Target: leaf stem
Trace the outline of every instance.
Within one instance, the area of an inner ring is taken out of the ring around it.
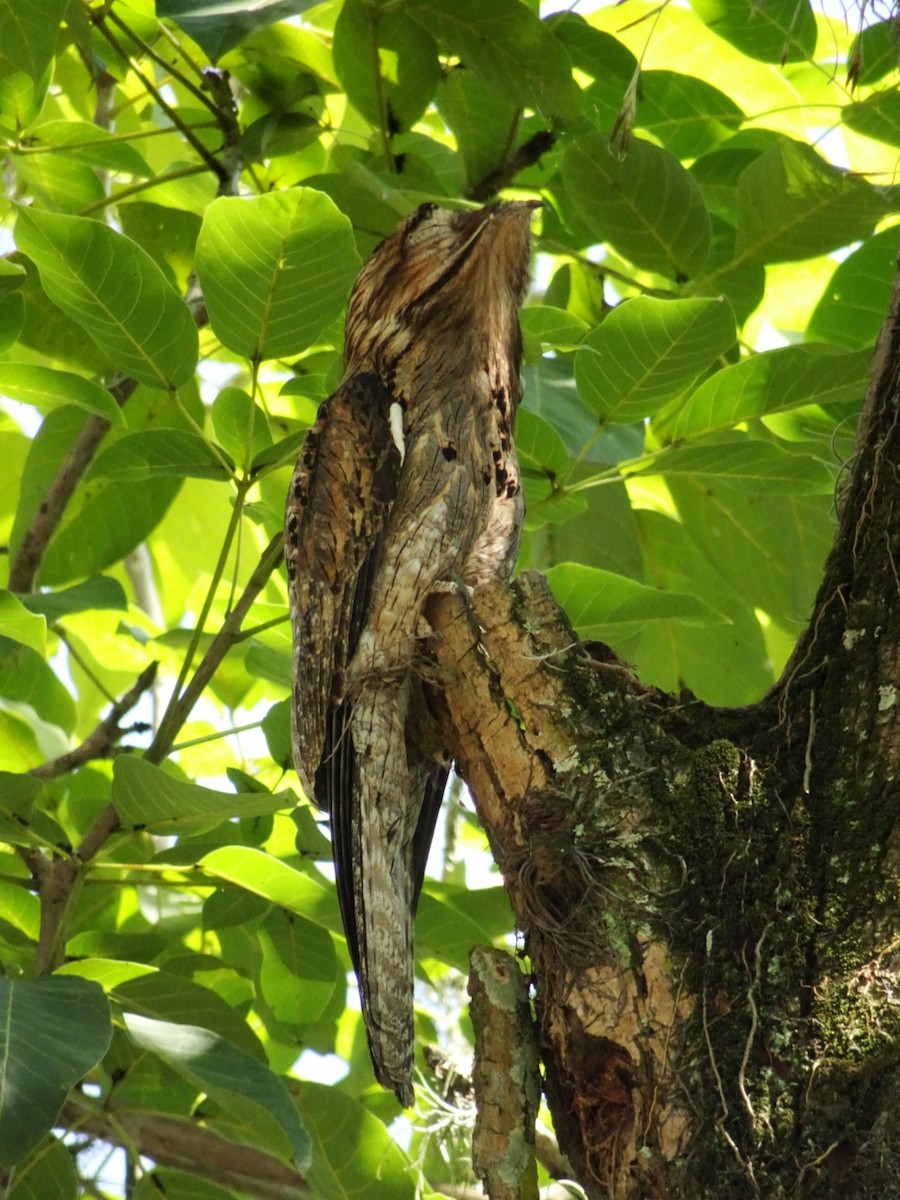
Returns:
[[[168,740],[170,745],[174,737],[173,721],[175,712],[201,640],[208,617],[215,599],[216,592],[223,576],[235,537],[239,528],[243,512],[243,502],[250,483],[246,479],[238,480],[231,516],[225,536],[199,616],[195,624],[178,677],[151,748]]]

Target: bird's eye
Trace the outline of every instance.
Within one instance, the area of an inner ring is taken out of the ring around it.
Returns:
[[[449,211],[442,209],[436,204],[428,202],[421,205],[410,219],[405,235],[405,241],[407,245],[415,245],[434,232],[436,225],[441,225],[446,223],[452,215]]]

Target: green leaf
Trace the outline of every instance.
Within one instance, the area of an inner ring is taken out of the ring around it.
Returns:
[[[310,1166],[311,1140],[283,1082],[265,1066],[242,1050],[207,1030],[199,1027],[150,1019],[132,1014],[125,1014],[125,1023],[130,1039],[142,1049],[156,1054],[192,1083],[212,1097],[228,1111],[248,1118],[250,1126],[262,1134],[266,1148],[278,1143],[277,1133],[282,1133],[287,1139],[294,1162],[302,1172]],[[260,1116],[268,1118],[260,1124]]]
[[[870,238],[838,265],[810,318],[806,333],[808,339],[819,340],[854,349],[873,345],[889,308],[900,240],[900,227],[895,225]]]
[[[151,826],[155,832],[176,832],[200,823],[205,824],[238,816],[258,816],[283,810],[293,806],[295,799],[291,792],[224,793],[177,780],[160,769],[135,756],[120,756],[114,761],[112,799],[123,825],[133,827]]]
[[[696,592],[732,620],[728,625],[692,626],[677,620],[648,624],[642,631],[636,648],[630,647],[629,661],[633,661],[641,679],[671,692],[686,687],[708,703],[722,706],[748,704],[757,700],[776,680],[760,624],[744,588],[735,588],[694,540],[679,520],[642,508],[636,514],[647,573],[671,592]]]
[[[351,103],[373,125],[391,133],[409,129],[421,116],[434,95],[441,73],[435,41],[426,30],[402,10],[388,10],[356,0],[345,0],[335,23],[333,47],[334,67]]]
[[[594,133],[572,142],[563,157],[562,172],[567,191],[579,217],[598,240],[607,242],[635,264],[677,280],[688,279],[697,274],[708,256],[710,240],[710,221],[699,186],[673,154],[642,139],[633,138],[625,155],[619,155],[606,134]]]
[[[770,63],[796,62],[811,58],[815,52],[817,36],[816,19],[808,0],[690,0],[691,6],[703,22],[715,33],[730,43],[744,55]]]
[[[770,619],[795,636],[806,626],[817,588],[821,585],[823,563],[832,541],[833,496],[829,494],[780,494],[773,492],[749,493],[718,478],[673,476],[666,481],[683,525],[693,542],[747,604],[769,615]]]
[[[465,975],[469,969],[469,955],[473,946],[486,940],[486,931],[477,921],[424,891],[421,896],[415,923],[416,955],[431,957],[448,964]]]
[[[830,165],[810,146],[785,139],[749,164],[741,175],[738,185],[736,257],[745,261],[768,262],[794,261],[817,256],[844,246],[869,234],[885,211],[885,202],[872,186],[862,179]]]
[[[196,265],[214,330],[226,347],[251,359],[276,358],[296,354],[305,349],[342,311],[359,262],[349,222],[326,195],[307,187],[249,198],[219,198],[209,206],[198,240]]]
[[[155,429],[124,435],[99,456],[92,468],[92,476],[131,484],[147,480],[175,477],[180,478],[189,477],[212,480],[227,481],[232,477],[233,465],[222,450],[198,435],[187,430],[167,429]]]
[[[21,932],[36,945],[40,934],[41,902],[36,895],[15,884],[0,880],[0,921],[5,922]]]
[[[132,241],[102,223],[82,217],[63,216],[31,209],[20,210],[15,229],[18,246],[36,263],[45,290],[53,302],[80,325],[124,373],[152,387],[172,390],[192,377],[198,358],[198,333],[189,310],[148,254]]]
[[[442,116],[454,134],[465,169],[466,182],[470,188],[488,177],[504,160],[508,152],[510,132],[517,120],[517,106],[512,98],[497,91],[481,75],[461,64],[444,72],[437,92],[436,103]]]
[[[92,167],[128,174],[140,178],[150,178],[152,172],[146,161],[132,144],[90,122],[73,120],[46,121],[35,129],[34,146],[44,145],[65,149],[66,156]],[[59,154],[39,156],[59,160]]]
[[[0,975],[0,1164],[11,1165],[23,1159],[49,1132],[71,1087],[102,1059],[110,1042],[111,1030],[109,1006],[99,985],[75,978],[45,977],[35,980],[14,980]]]
[[[417,1195],[416,1176],[406,1156],[380,1120],[341,1089],[304,1081],[297,1101],[313,1141],[312,1161],[307,1176],[310,1187],[317,1196],[346,1200],[414,1200]]]
[[[66,10],[68,0],[30,0],[24,4],[16,0],[0,0],[0,74],[6,74],[9,70],[24,71],[35,81],[39,81],[54,54],[60,25]]]
[[[249,35],[269,24],[299,14],[315,4],[317,0],[227,0],[157,0],[156,11],[158,16],[172,18],[214,61],[239,44]]]
[[[888,72],[900,66],[895,20],[889,19],[868,24],[857,36],[848,56],[848,64],[859,59],[859,71],[857,77],[857,83],[863,86],[869,86],[883,78]]]
[[[623,459],[634,458],[642,452],[644,444],[644,428],[642,423],[629,426],[609,426],[597,437],[598,419],[580,397],[575,384],[572,359],[542,357],[534,366],[527,366],[523,372],[525,387],[525,408],[541,417],[559,433],[570,456],[581,456],[589,463],[615,464]]]
[[[871,352],[842,353],[829,346],[808,345],[787,347],[752,356],[719,371],[703,382],[671,419],[662,421],[662,431],[672,440],[679,440],[730,427],[754,417],[806,404],[828,405],[862,398],[866,388],[871,358]]]
[[[256,454],[251,463],[250,470],[253,475],[258,475],[285,463],[295,463],[306,435],[305,431],[290,436],[279,441]]]
[[[651,465],[633,473],[637,475],[663,475],[667,477],[679,474],[722,478],[734,487],[753,492],[766,491],[801,494],[812,493],[833,494],[837,474],[819,459],[807,454],[791,452],[774,443],[750,439],[744,435],[736,435],[734,439],[718,439],[713,442],[676,448],[662,452]]]
[[[265,413],[259,405],[254,403],[248,393],[236,387],[224,387],[213,402],[211,414],[216,435],[224,448],[236,462],[243,463],[256,458],[272,448],[272,440]]]
[[[121,409],[108,390],[80,376],[67,372],[34,365],[13,363],[0,363],[0,392],[20,402],[32,405],[43,413],[66,404],[72,404],[106,418],[111,424],[123,427],[125,423]]]
[[[842,119],[849,128],[865,136],[896,146],[900,145],[900,97],[895,89],[876,92],[863,100],[845,106],[842,110]]]
[[[579,90],[572,77],[570,61],[562,45],[532,11],[518,0],[409,0],[404,10],[462,60],[466,68],[478,73],[486,84],[521,107],[536,108],[543,116],[576,117],[582,105]]]
[[[745,114],[732,100],[717,88],[694,76],[666,70],[640,71],[634,125],[648,132],[677,157],[690,159],[709,152],[735,132],[744,122]],[[611,130],[622,112],[629,86],[610,74],[602,74],[585,90],[585,101],[593,123],[601,130]]]
[[[728,303],[721,300],[658,300],[648,297],[638,297],[620,304],[584,341],[575,356],[575,376],[581,398],[604,420],[627,424],[650,416],[683,391],[720,356],[733,346],[736,336],[733,313]]]
[[[29,610],[16,595],[11,592],[0,589],[0,635],[30,647],[42,655],[45,649],[47,623],[45,618]]]
[[[664,70],[647,70],[640,73],[640,95],[635,123],[649,131],[677,157],[692,159],[710,151],[736,131],[744,123],[745,115],[741,108],[723,92],[700,78],[679,72]]]
[[[266,1001],[279,1021],[291,1026],[310,1024],[322,1016],[335,991],[339,976],[337,956],[332,936],[318,924],[278,906],[266,916],[258,931],[261,950],[260,983]],[[344,971],[340,971],[342,989]]]
[[[79,1183],[71,1153],[61,1141],[51,1136],[44,1140],[27,1160],[17,1166],[8,1200],[77,1200]]]
[[[296,870],[277,859],[255,848],[238,846],[225,846],[214,850],[203,856],[198,865],[207,873],[215,877],[235,884],[288,910],[313,921],[334,932],[343,932],[333,889],[327,889],[310,875]]]
[[[159,523],[178,492],[180,481],[176,478],[160,478],[138,483],[129,481],[92,488],[83,505],[74,516],[53,538],[40,568],[39,579],[42,585],[55,585],[109,568],[140,545]]]
[[[567,350],[574,349],[583,339],[590,327],[577,316],[563,309],[552,306],[539,304],[526,306],[521,313],[521,325],[524,334],[538,339],[544,347]]]
[[[602,640],[613,636],[619,639],[641,631],[650,622],[674,620],[697,625],[721,624],[727,619],[692,595],[662,591],[610,572],[577,563],[563,563],[549,569],[546,573],[556,599],[564,609],[581,637]]]
[[[609,33],[594,27],[583,17],[570,9],[552,14],[544,22],[566,49],[573,66],[595,79],[602,78],[615,80],[621,85],[627,86],[638,67],[638,61],[632,52],[620,41]]]
[[[292,751],[291,722],[292,700],[286,699],[271,706],[262,722],[261,727],[271,759],[284,769],[292,769]]]
[[[35,196],[40,208],[63,213],[76,214],[93,206],[102,204],[105,194],[103,186],[95,170],[88,165],[63,153],[49,155],[19,155],[14,159],[19,191]]]
[[[0,701],[7,710],[19,713],[33,726],[46,757],[54,757],[69,748],[60,737],[58,731],[72,732],[76,723],[76,711],[72,697],[52,666],[36,650],[16,642],[5,641],[0,644]],[[41,728],[42,723],[52,728]]]
[[[83,582],[62,590],[31,593],[21,597],[24,606],[31,612],[43,615],[48,621],[53,622],[64,616],[91,610],[127,610],[128,602],[122,585],[115,579],[105,576],[95,576]]]
[[[553,480],[560,478],[569,470],[570,457],[562,438],[555,428],[542,418],[527,409],[520,409],[516,421],[516,447],[519,460],[523,469],[535,470],[545,474]]]

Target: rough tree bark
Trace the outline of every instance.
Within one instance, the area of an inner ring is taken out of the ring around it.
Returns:
[[[546,1089],[560,1143],[591,1200],[777,1197],[881,1198],[900,1195],[900,826],[900,285],[877,347],[854,458],[839,503],[838,527],[810,624],[776,687],[756,705],[738,710],[714,710],[690,696],[671,697],[644,686],[605,648],[579,643],[540,575],[526,571],[512,587],[480,590],[470,608],[452,594],[433,600],[434,656],[446,702],[445,729],[493,847],[530,957]]]

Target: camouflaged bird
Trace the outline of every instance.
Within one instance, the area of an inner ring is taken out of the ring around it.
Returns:
[[[292,750],[304,792],[330,814],[339,903],[359,987],[374,1072],[405,1106],[413,1103],[413,919],[448,770],[446,758],[429,746],[418,658],[427,627],[422,611],[430,592],[449,583],[473,587],[511,574],[518,553],[523,506],[512,428],[520,393],[521,338],[518,313],[528,282],[530,201],[453,212],[425,203],[376,248],[355,282],[347,311],[344,380],[323,405],[306,438],[290,487],[286,511],[286,553],[294,649]]]

